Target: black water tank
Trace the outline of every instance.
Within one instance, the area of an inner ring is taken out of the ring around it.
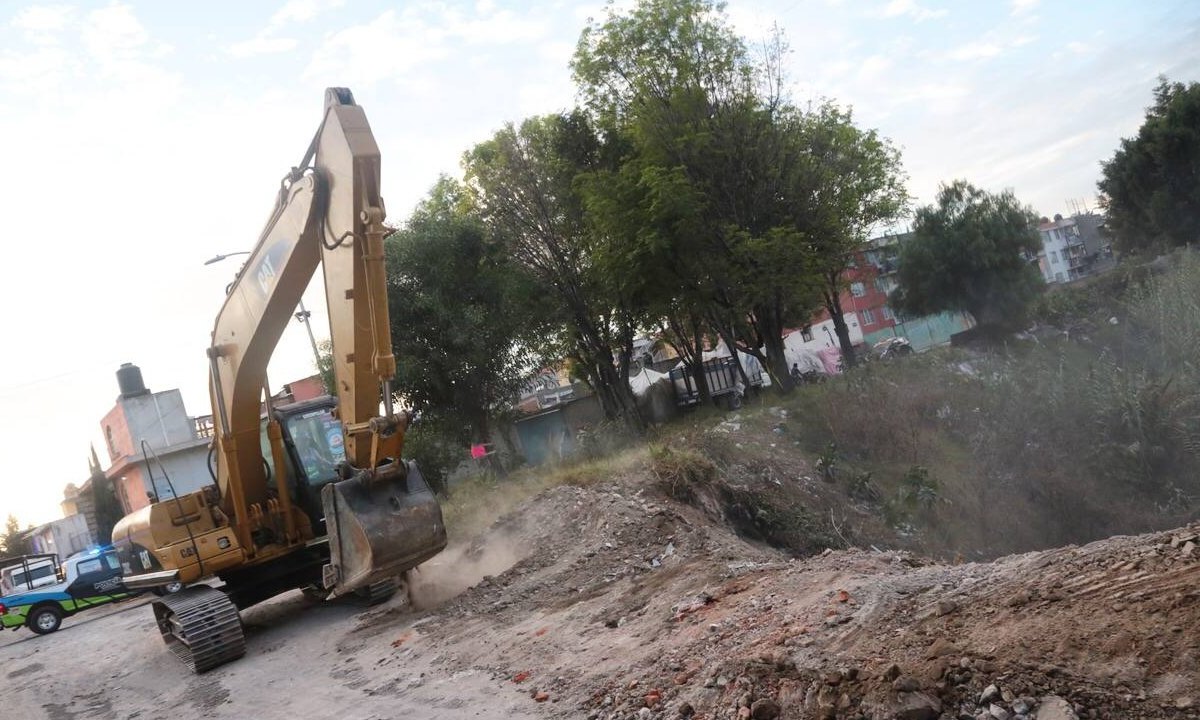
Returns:
[[[149,390],[145,386],[141,372],[139,367],[131,363],[123,363],[116,372],[121,398],[129,398],[148,394]]]

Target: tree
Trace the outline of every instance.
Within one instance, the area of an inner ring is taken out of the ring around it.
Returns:
[[[529,118],[517,126],[509,125],[467,153],[464,162],[471,198],[493,237],[503,244],[504,252],[533,279],[545,307],[557,309],[564,330],[562,344],[568,356],[597,393],[607,418],[622,420],[639,430],[643,425],[628,379],[635,332],[639,323],[639,308],[621,293],[621,284],[608,281],[596,269],[592,252],[595,237],[584,218],[583,202],[575,182],[582,173],[595,169],[602,146],[590,126],[572,115]]]
[[[1107,212],[1106,226],[1114,236],[1117,247],[1125,251],[1148,250],[1153,251],[1200,241],[1200,83],[1184,84],[1161,78],[1154,92],[1155,103],[1147,110],[1145,119],[1136,137],[1123,139],[1119,148],[1111,159],[1102,163],[1102,178],[1098,183],[1102,206]]]
[[[996,194],[985,192],[962,179],[940,187],[935,204],[920,208],[916,214],[913,237],[901,246],[897,287],[891,300],[894,309],[909,315],[922,315],[945,311],[968,311],[981,326],[1013,327],[1022,320],[1026,306],[1042,286],[1041,275],[1027,257],[1040,249],[1036,214],[1018,201],[1011,191]]]
[[[23,535],[25,531],[21,530],[17,518],[10,513],[6,519],[4,531],[0,538],[0,556],[9,557],[23,555],[29,552],[28,544]]]
[[[111,539],[113,527],[121,520],[125,513],[121,505],[112,482],[104,474],[94,448],[92,446],[89,461],[89,484],[92,497],[92,505],[96,529],[96,542],[103,544],[108,543]]]
[[[857,130],[848,114],[827,103],[807,113],[789,104],[782,93],[781,58],[787,48],[777,34],[762,60],[754,60],[726,21],[721,4],[705,0],[643,0],[623,15],[610,8],[605,22],[592,24],[582,35],[571,66],[594,123],[628,137],[630,151],[619,168],[585,186],[591,215],[609,215],[609,236],[620,239],[623,254],[639,258],[632,272],[653,277],[642,284],[658,291],[655,303],[685,350],[697,355],[705,335],[712,332],[760,359],[786,389],[790,384],[781,333],[789,324],[806,321],[822,299],[821,287],[832,288],[832,306],[847,353],[853,353],[836,298],[843,270],[872,225],[895,216],[905,205],[897,151],[874,133]],[[702,393],[702,370],[693,362]]]
[[[541,365],[541,358],[530,346],[544,335],[545,313],[538,306],[531,277],[505,253],[504,244],[489,237],[483,221],[468,205],[465,189],[456,181],[443,176],[399,231],[387,238],[389,310],[398,369],[393,389],[423,416],[423,422],[436,424],[457,441],[486,442],[490,435],[490,421],[519,391],[526,381]]]
[[[799,144],[796,151],[805,161],[794,182],[788,186],[788,196],[796,205],[793,214],[797,226],[811,242],[815,256],[813,262],[820,274],[822,300],[832,319],[845,362],[848,366],[855,364],[855,354],[839,297],[846,284],[845,273],[862,250],[873,230],[905,213],[908,205],[899,151],[875,131],[859,129],[853,122],[852,113],[831,103],[825,103],[795,120],[794,141]]]

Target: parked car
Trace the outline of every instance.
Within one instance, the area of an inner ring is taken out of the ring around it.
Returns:
[[[122,567],[114,548],[102,548],[68,558],[59,566],[54,555],[27,556],[11,561],[0,573],[3,577],[6,594],[0,597],[0,626],[15,630],[24,626],[38,634],[47,634],[58,630],[64,618],[95,607],[104,605],[133,595],[122,583]]]
[[[903,337],[895,336],[897,337],[886,338],[876,343],[873,347],[874,354],[880,359],[887,359],[912,354],[914,351],[909,341]]]

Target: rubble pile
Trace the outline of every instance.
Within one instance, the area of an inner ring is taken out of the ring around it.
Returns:
[[[842,549],[799,560],[745,540],[710,515],[658,495],[645,484],[627,480],[584,487],[560,487],[546,492],[475,539],[473,553],[502,542],[521,548],[520,559],[508,569],[483,579],[439,611],[440,620],[422,627],[447,670],[484,669],[551,715],[595,720],[836,718],[928,720],[1116,720],[1128,718],[1200,718],[1200,526],[1008,557],[989,563],[943,565],[903,552]]]

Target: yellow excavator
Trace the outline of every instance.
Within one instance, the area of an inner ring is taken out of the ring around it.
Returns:
[[[124,566],[126,587],[152,589],[184,587],[153,602],[156,623],[168,647],[197,674],[245,654],[239,610],[294,588],[329,599],[355,593],[371,601],[387,598],[403,585],[407,572],[445,548],[446,534],[438,502],[413,462],[401,460],[407,416],[394,410],[390,382],[395,373],[388,313],[384,259],[385,212],[380,192],[380,154],[364,113],[344,87],[326,90],[324,118],[302,161],[283,178],[274,211],[233,284],[217,317],[208,354],[214,433],[210,467],[215,483],[201,491],[162,500],[124,517],[114,528],[112,538]],[[267,363],[318,265],[324,269],[337,395],[281,407],[273,406],[267,380]]]

